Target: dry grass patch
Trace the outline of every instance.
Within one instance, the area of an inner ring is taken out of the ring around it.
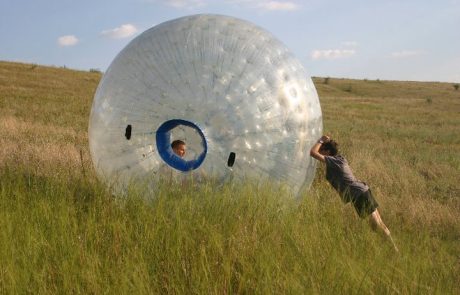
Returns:
[[[0,145],[3,147],[0,150],[0,160],[1,166],[8,165],[16,165],[30,167],[31,170],[41,175],[49,175],[64,170],[68,172],[74,172],[82,169],[82,165],[89,169],[89,156],[87,146],[77,145],[77,142],[86,142],[87,134],[82,132],[77,133],[73,128],[29,122],[10,116],[0,117]]]

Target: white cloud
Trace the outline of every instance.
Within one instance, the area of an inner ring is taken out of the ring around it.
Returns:
[[[182,9],[192,9],[207,6],[213,4],[219,4],[222,2],[254,9],[260,9],[272,11],[291,11],[298,10],[301,6],[293,1],[282,1],[284,0],[277,1],[255,0],[226,0],[222,1],[214,0],[144,0],[144,1],[161,3],[175,8]]]
[[[404,58],[411,57],[419,55],[423,54],[422,53],[422,51],[414,50],[404,50],[400,51],[391,53],[391,57],[396,58]]]
[[[59,46],[64,47],[68,46],[72,46],[76,45],[79,41],[78,38],[73,35],[66,35],[58,38],[57,42]]]
[[[272,11],[281,11],[279,10],[288,11],[293,11],[299,9],[298,5],[292,2],[278,1],[268,1],[270,2],[262,1],[258,1],[260,2],[258,6],[261,8]]]
[[[206,5],[206,1],[202,0],[163,0],[163,2],[167,5],[177,8],[194,8],[204,6]]]
[[[255,0],[226,0],[226,2],[230,4],[243,5],[249,8],[260,9],[272,11],[291,11],[298,10],[301,6],[292,1],[277,1]]]
[[[120,39],[127,38],[135,34],[138,30],[134,25],[130,24],[124,24],[119,27],[113,29],[107,30],[102,31],[101,34],[102,36],[114,39]]]
[[[315,60],[322,59],[331,59],[329,60],[336,59],[345,58],[353,56],[356,52],[354,49],[327,49],[325,50],[314,50],[311,54],[311,58]]]

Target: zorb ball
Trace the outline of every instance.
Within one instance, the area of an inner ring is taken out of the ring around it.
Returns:
[[[230,179],[238,180],[253,179],[286,184],[295,195],[303,187],[308,187],[314,178],[315,162],[309,155],[310,149],[322,132],[322,116],[318,96],[313,83],[301,64],[284,45],[268,32],[248,22],[231,17],[216,15],[194,15],[165,22],[142,33],[128,44],[116,57],[102,78],[95,94],[89,122],[89,143],[91,155],[97,174],[117,190],[125,188],[130,184],[138,182],[147,183],[151,188],[156,186],[159,174],[168,169],[177,174],[194,174],[221,180]],[[171,147],[171,142],[177,139],[183,140],[188,148],[184,158],[175,155]]]

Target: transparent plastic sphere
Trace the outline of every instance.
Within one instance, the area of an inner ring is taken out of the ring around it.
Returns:
[[[310,148],[322,133],[322,115],[317,93],[312,81],[301,64],[280,41],[266,31],[248,22],[230,17],[217,15],[194,15],[165,22],[146,31],[130,42],[116,57],[104,75],[96,91],[90,117],[89,140],[91,155],[98,175],[119,189],[134,181],[145,181],[153,188],[165,167],[177,174],[193,173],[219,179],[256,179],[284,183],[295,193],[311,184],[315,171],[315,162],[309,155]],[[184,140],[188,149],[184,158],[177,156],[171,148],[171,142],[177,139]]]

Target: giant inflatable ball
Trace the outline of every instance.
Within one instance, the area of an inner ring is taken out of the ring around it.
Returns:
[[[142,33],[128,44],[115,58],[103,76],[95,94],[89,122],[89,142],[91,155],[97,174],[118,191],[136,182],[146,183],[151,187],[155,187],[161,173],[167,168],[178,174],[196,174],[222,181],[254,179],[285,184],[296,194],[311,184],[315,171],[315,161],[309,155],[310,149],[322,132],[322,115],[317,93],[313,83],[301,64],[284,45],[268,32],[248,22],[231,17],[216,15],[194,15],[165,22]],[[182,158],[176,155],[171,148],[171,142],[178,139],[187,143],[187,154]]]

